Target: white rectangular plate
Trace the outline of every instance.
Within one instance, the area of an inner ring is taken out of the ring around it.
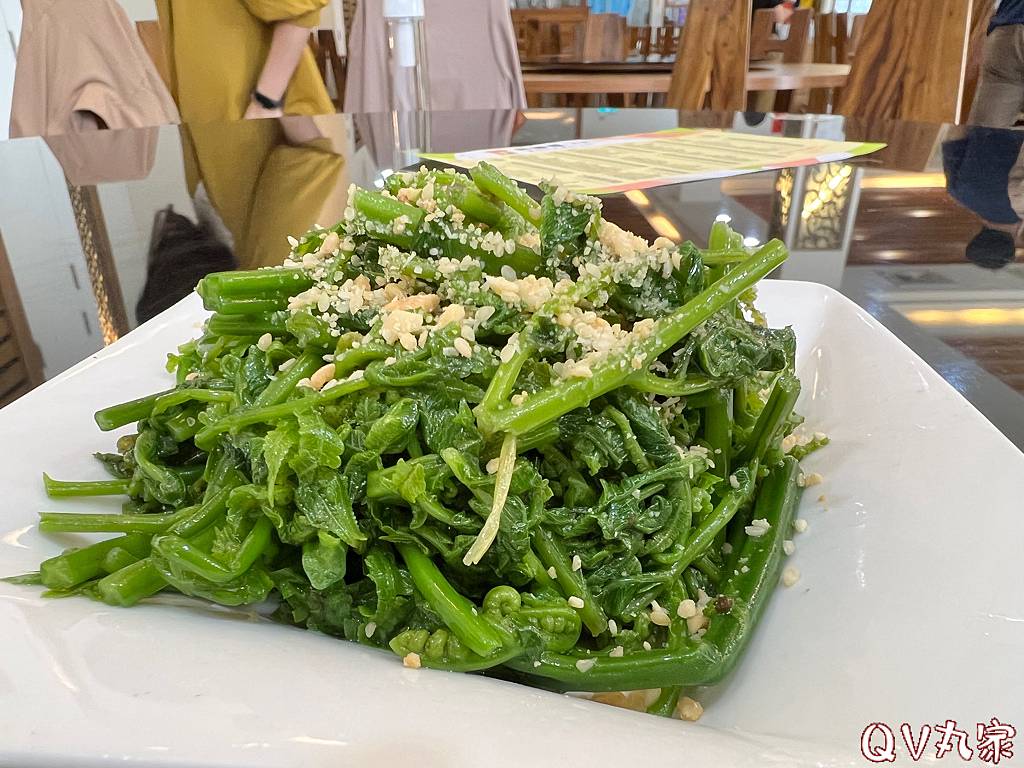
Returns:
[[[861,765],[860,734],[869,722],[933,724],[954,718],[974,737],[974,724],[994,716],[1024,731],[1024,591],[1020,587],[1020,555],[1024,534],[1024,456],[932,370],[871,317],[832,289],[805,283],[767,281],[759,293],[772,325],[794,325],[799,339],[800,407],[811,429],[829,432],[833,443],[806,462],[826,480],[806,493],[799,514],[810,523],[790,561],[803,573],[798,585],[777,591],[738,670],[721,687],[697,693],[707,711],[698,724],[660,719],[485,678],[403,668],[397,658],[339,640],[178,599],[121,610],[82,599],[44,600],[37,588],[0,584],[0,765],[93,765],[128,759],[144,765],[311,766],[414,764],[418,766],[620,765],[641,758],[649,765]],[[194,333],[204,313],[194,296],[0,412],[0,489],[0,576],[31,571],[74,539],[41,536],[34,526],[39,509],[93,509],[103,502],[59,503],[45,499],[39,479],[42,470],[70,480],[103,476],[90,454],[114,443],[92,423],[94,410],[166,387],[165,355]]]

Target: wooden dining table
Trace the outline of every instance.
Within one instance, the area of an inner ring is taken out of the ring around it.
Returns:
[[[588,94],[649,93],[663,94],[668,92],[672,74],[673,62],[588,62],[584,63],[553,62],[549,63],[530,63],[522,65],[524,85],[527,95],[557,93]],[[846,64],[764,62],[752,62],[746,78],[747,91],[780,91],[821,88],[841,88],[846,84],[851,68]]]

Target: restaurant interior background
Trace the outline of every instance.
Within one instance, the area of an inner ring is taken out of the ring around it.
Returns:
[[[869,160],[865,166],[839,164],[820,178],[803,169],[680,185],[626,195],[640,215],[638,227],[654,235],[703,239],[709,219],[727,215],[753,244],[781,234],[793,253],[781,276],[817,281],[835,287],[866,307],[957,386],[1018,444],[1024,443],[1024,417],[1016,415],[1024,385],[1024,359],[1006,351],[1024,342],[1024,270],[1019,249],[1016,263],[997,273],[968,265],[963,250],[978,228],[979,218],[947,195],[941,148],[960,128],[949,125],[904,137],[903,148],[913,147],[914,162],[902,164],[890,148],[889,163]],[[139,136],[142,166],[94,185],[109,244],[125,328],[104,327],[65,178],[67,159],[76,150],[39,139],[0,143],[4,183],[0,188],[0,221],[9,268],[17,284],[41,362],[38,380],[53,377],[137,322],[134,309],[144,289],[154,214],[168,206],[191,217],[197,214],[187,175],[181,129],[168,125]],[[681,124],[676,110],[577,109],[570,103],[549,110],[527,109],[525,125],[515,131],[500,121],[486,121],[487,129],[459,139],[456,131],[447,145],[435,130],[433,151],[455,151],[460,140],[474,147],[512,145],[671,128]],[[343,193],[350,183],[373,184],[399,163],[382,157],[365,127],[360,131],[349,115],[316,118],[343,160],[325,205],[324,223],[343,209]],[[738,114],[729,127],[755,133],[844,138],[850,124],[840,115],[788,121]],[[0,88],[0,140],[7,128],[20,0],[0,0]],[[134,22],[156,18],[154,0],[120,0]],[[833,11],[859,15],[869,10],[871,0],[834,0]],[[594,11],[628,14],[632,4],[613,0],[593,0]],[[783,217],[779,206],[803,196],[802,217]],[[514,7],[551,7],[554,0],[514,0]],[[684,15],[686,3],[668,1],[665,13]],[[47,310],[55,302],[64,309],[60,317]],[[82,323],[65,323],[67,313],[82,317]],[[811,231],[815,222],[828,225]]]

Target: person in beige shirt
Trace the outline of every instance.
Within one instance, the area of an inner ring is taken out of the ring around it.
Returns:
[[[23,4],[21,44],[18,53],[10,129],[11,137],[60,134],[74,131],[101,128],[132,128],[178,122],[178,110],[124,11],[115,0],[32,0]]]
[[[526,102],[514,29],[508,0],[426,0],[424,22],[427,79],[429,83],[429,109],[445,111],[526,109]],[[390,109],[387,65],[388,53],[382,0],[360,0],[353,20],[349,46],[349,60],[344,108],[347,113],[381,112]]]

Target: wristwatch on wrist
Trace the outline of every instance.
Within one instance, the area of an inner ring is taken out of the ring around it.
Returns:
[[[283,96],[280,100],[275,100],[261,93],[258,89],[254,89],[251,94],[252,100],[256,102],[266,109],[271,110],[281,109],[284,105],[284,100]]]

